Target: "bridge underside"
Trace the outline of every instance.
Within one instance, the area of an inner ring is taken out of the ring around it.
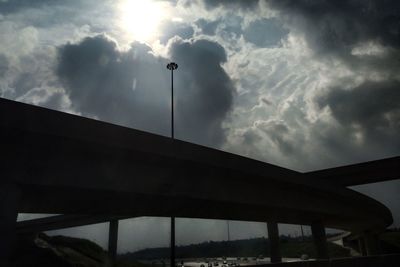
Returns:
[[[18,212],[69,214],[106,213],[121,215],[138,215],[177,216],[262,221],[271,220],[283,222],[309,224],[317,220],[329,227],[360,231],[370,228],[384,228],[393,222],[390,211],[377,201],[331,182],[255,160],[181,141],[55,111],[6,100],[0,100],[0,140],[3,140],[1,159],[4,167],[0,170],[3,183],[16,183],[22,192]]]
[[[371,227],[372,221],[370,217],[351,216],[347,215],[343,216],[328,211],[324,212],[318,212],[310,210],[300,210],[296,208],[269,206],[261,204],[252,204],[233,201],[223,201],[193,198],[183,196],[175,197],[159,195],[150,195],[126,192],[116,192],[101,190],[69,188],[64,187],[34,186],[23,186],[19,208],[20,213],[78,214],[100,214],[112,216],[127,216],[131,217],[146,216],[157,216],[166,217],[170,216],[192,218],[223,219],[264,222],[273,221],[295,224],[310,225],[315,221],[321,221],[327,226],[340,229],[358,229],[362,230]],[[385,228],[377,219],[374,225],[380,229]]]
[[[369,231],[380,231],[392,223],[391,213],[385,206],[374,200],[344,187],[344,182],[334,183],[335,169],[304,174],[262,162],[189,143],[76,116],[6,100],[0,100],[0,136],[2,150],[1,159],[3,166],[0,172],[0,191],[4,191],[0,213],[5,214],[0,221],[4,229],[13,229],[17,212],[65,214],[102,214],[108,216],[157,216],[222,219],[302,224],[314,226],[320,242],[325,234],[321,225],[358,232]],[[390,162],[390,174],[382,177],[394,178],[398,172],[396,158]],[[348,176],[361,177],[363,167],[349,168]],[[342,168],[336,173],[345,176],[347,170]],[[368,169],[369,164],[363,166]]]

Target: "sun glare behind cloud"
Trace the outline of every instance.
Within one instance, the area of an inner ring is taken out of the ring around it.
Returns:
[[[120,19],[121,26],[128,34],[130,39],[143,42],[149,41],[153,41],[157,36],[158,32],[157,32],[163,20],[167,19],[169,12],[167,3],[163,2],[157,2],[149,0],[122,0],[119,5],[119,9],[121,13],[121,21]]]

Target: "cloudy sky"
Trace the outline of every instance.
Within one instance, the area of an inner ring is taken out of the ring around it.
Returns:
[[[35,0],[0,0],[0,97],[42,106],[168,136],[170,131],[170,102],[169,74],[165,66],[171,59],[179,64],[175,77],[176,138],[228,151],[300,171],[307,171],[400,155],[400,2],[396,0],[352,0],[346,1],[324,0],[196,0],[155,1],[133,0]],[[396,225],[400,226],[400,181],[356,187],[359,191],[371,195],[391,208]]]

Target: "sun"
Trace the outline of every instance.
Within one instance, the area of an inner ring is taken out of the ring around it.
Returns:
[[[159,28],[163,20],[165,20],[168,16],[168,8],[163,1],[157,2],[149,0],[122,0],[119,5],[120,15],[120,25],[125,31],[129,35],[130,39],[138,41],[143,42],[151,41],[155,39],[158,33]]]

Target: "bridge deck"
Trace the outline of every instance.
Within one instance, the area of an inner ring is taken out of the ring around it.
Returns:
[[[17,182],[22,190],[22,198],[18,212],[69,214],[113,214],[121,216],[173,216],[264,221],[309,224],[314,221],[322,221],[326,226],[350,230],[361,230],[369,228],[383,228],[392,223],[391,213],[386,207],[372,199],[329,181],[309,176],[273,165],[190,143],[64,113],[2,99],[0,103],[0,129],[3,167],[0,171],[2,182]]]

